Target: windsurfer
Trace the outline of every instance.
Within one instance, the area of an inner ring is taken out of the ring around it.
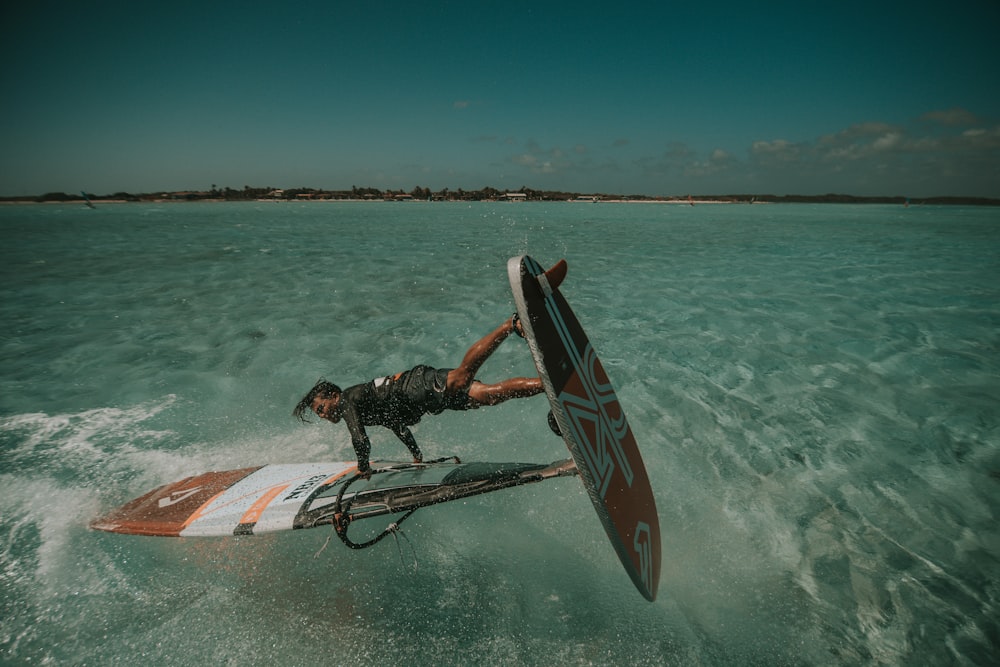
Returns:
[[[399,374],[382,377],[343,389],[332,383],[322,379],[301,399],[292,414],[305,422],[306,412],[310,410],[322,419],[335,424],[343,419],[349,429],[361,474],[369,474],[371,444],[364,426],[382,426],[392,431],[409,450],[416,464],[422,461],[422,453],[409,427],[419,422],[425,414],[437,415],[446,410],[466,410],[499,404],[509,399],[534,396],[545,391],[540,378],[515,377],[493,384],[487,384],[476,379],[477,372],[488,358],[511,333],[524,337],[517,313],[470,347],[456,369],[439,369],[421,364]]]

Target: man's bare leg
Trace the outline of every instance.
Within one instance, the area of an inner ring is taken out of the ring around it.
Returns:
[[[461,391],[470,390],[480,367],[509,335],[513,333],[516,320],[512,317],[492,332],[475,343],[468,349],[460,365],[449,373],[447,380],[447,390],[452,391]],[[505,397],[495,402],[501,402],[507,398],[534,395],[544,390],[538,378],[514,378],[495,385],[482,385],[492,389],[484,389],[484,396],[491,396],[488,400],[495,401],[495,396],[504,395]],[[551,289],[557,289],[567,274],[567,262],[563,258],[544,273]],[[522,389],[517,385],[518,381],[537,382],[537,388],[533,385],[529,392],[521,394]],[[483,402],[484,405],[494,405],[494,402]],[[515,383],[506,388],[505,384],[511,382]],[[522,337],[524,332],[518,332]]]
[[[476,407],[497,405],[509,399],[530,397],[543,392],[544,387],[540,378],[532,378],[519,377],[510,379],[494,384],[487,384],[480,382],[473,382],[468,391],[469,397],[476,403]]]
[[[514,332],[513,320],[507,320],[489,334],[472,345],[466,353],[460,365],[448,374],[447,383],[448,390],[463,391],[469,389],[472,385],[479,369],[489,357],[510,334]]]

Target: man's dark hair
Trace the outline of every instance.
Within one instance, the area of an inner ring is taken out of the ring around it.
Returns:
[[[321,378],[317,383],[302,399],[296,406],[292,414],[303,422],[310,422],[304,415],[310,411],[314,398],[329,398],[336,394],[342,393],[340,387]]]

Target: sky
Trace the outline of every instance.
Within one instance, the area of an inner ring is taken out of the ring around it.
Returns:
[[[84,191],[101,194],[255,187],[346,189],[521,189],[649,195],[726,194],[824,194],[1000,197],[1000,1],[905,2],[668,2],[379,1],[40,2],[3,2],[0,24],[0,196]]]

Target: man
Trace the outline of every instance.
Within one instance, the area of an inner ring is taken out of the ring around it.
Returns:
[[[524,337],[516,312],[512,317],[469,348],[459,366],[453,369],[436,369],[422,364],[396,375],[379,378],[341,390],[336,384],[321,380],[306,394],[293,411],[293,415],[306,422],[304,414],[309,409],[321,418],[335,424],[343,419],[347,425],[357,457],[359,474],[370,475],[369,457],[371,446],[365,427],[377,425],[390,429],[408,448],[415,464],[422,461],[422,453],[408,427],[418,423],[424,414],[436,415],[445,410],[465,410],[500,404],[508,399],[533,396],[545,391],[540,378],[511,378],[495,384],[486,384],[475,379],[479,368],[511,333]]]

